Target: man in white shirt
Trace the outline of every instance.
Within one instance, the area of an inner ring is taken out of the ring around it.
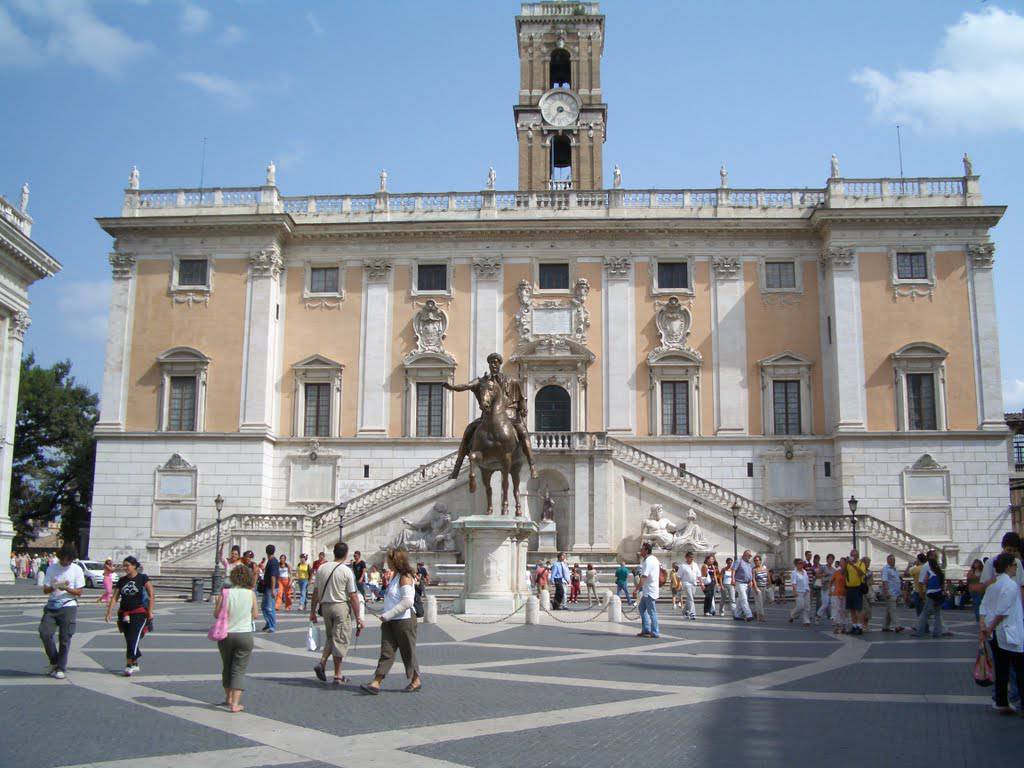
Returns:
[[[684,609],[684,617],[690,620],[696,620],[695,607],[695,591],[700,575],[700,570],[694,559],[692,551],[686,551],[684,562],[678,566],[677,572],[685,598]]]
[[[661,636],[656,607],[656,601],[659,597],[660,575],[660,564],[657,558],[652,554],[651,545],[646,542],[641,547],[640,554],[642,558],[638,591],[640,595],[639,610],[642,626],[638,637],[656,638]]]
[[[58,679],[65,679],[71,640],[76,628],[78,599],[85,588],[85,575],[80,566],[74,562],[77,558],[77,550],[73,544],[67,543],[62,546],[58,563],[48,566],[43,583],[43,591],[48,597],[39,627],[39,634],[49,661],[48,674]],[[59,648],[54,643],[54,634],[59,631]]]
[[[357,634],[364,627],[355,576],[351,568],[345,564],[349,548],[346,542],[339,542],[334,545],[334,563],[321,565],[314,577],[314,590],[311,602],[310,622],[317,623],[318,605],[325,624],[325,640],[320,663],[313,668],[319,681],[326,682],[325,666],[329,657],[334,656],[334,683],[345,682],[341,670],[343,658],[349,647],[353,617],[357,627]]]
[[[740,621],[745,620],[749,622],[755,620],[749,604],[749,592],[752,586],[755,590],[757,585],[753,585],[753,567],[751,563],[752,554],[750,550],[745,550],[739,560],[735,563],[733,574],[735,593],[733,612],[734,620]]]
[[[791,575],[796,602],[790,614],[789,622],[793,623],[795,618],[800,617],[804,625],[810,625],[810,605],[809,601],[810,587],[807,573],[804,567],[804,560],[796,557]]]
[[[1017,559],[1011,554],[1004,552],[994,559],[993,570],[997,575],[996,581],[987,588],[980,610],[980,637],[982,641],[989,640],[994,657],[995,675],[995,709],[1002,714],[1013,714],[1013,709],[1009,706],[1008,691],[1011,668],[1019,681],[1024,675],[1024,614],[1015,577],[1020,569]]]
[[[896,602],[902,592],[902,581],[900,571],[895,567],[896,561],[895,556],[891,554],[886,557],[886,563],[881,572],[881,588],[885,611],[882,632],[901,632],[904,628],[895,623],[895,610]]]
[[[1010,577],[1018,585],[1022,601],[1024,601],[1024,565],[1021,561],[1021,538],[1016,532],[1010,531],[1005,534],[1001,540],[1002,552],[1015,558],[1017,566],[1014,575]],[[996,579],[997,575],[994,569],[996,557],[992,556],[985,561],[981,578],[981,584],[987,589]],[[1009,690],[1009,698],[1011,703],[1020,703],[1021,699],[1018,679],[1011,667]]]

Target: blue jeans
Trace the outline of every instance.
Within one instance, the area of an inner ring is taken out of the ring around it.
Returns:
[[[654,636],[660,636],[660,631],[655,601],[654,599],[644,594],[639,601],[639,610],[642,626],[642,632],[651,634]]]
[[[300,609],[305,609],[308,601],[308,580],[298,580],[297,582],[299,590]]]
[[[276,620],[275,597],[273,593],[270,589],[266,589],[262,595],[261,606],[262,613],[267,629],[272,632],[276,631]]]
[[[625,584],[623,583],[616,583],[616,595],[625,598],[629,605],[633,605],[633,601],[631,596]]]

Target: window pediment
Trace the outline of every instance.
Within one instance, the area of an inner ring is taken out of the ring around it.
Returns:
[[[212,362],[210,358],[194,348],[185,346],[171,348],[157,356],[157,362],[162,365],[183,363],[186,364],[197,364],[205,366]]]
[[[343,371],[345,365],[320,355],[312,355],[294,364],[292,368],[297,372],[337,371],[338,372]]]
[[[926,342],[915,342],[902,347],[891,355],[894,361],[912,361],[916,360],[925,361],[938,361],[945,360],[948,356],[948,352],[937,345]]]

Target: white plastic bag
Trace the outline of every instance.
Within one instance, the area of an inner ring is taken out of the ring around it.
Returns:
[[[310,622],[308,627],[307,636],[307,649],[311,652],[316,652],[323,642],[322,630],[318,623]]]

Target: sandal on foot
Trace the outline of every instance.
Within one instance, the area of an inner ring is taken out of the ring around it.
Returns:
[[[421,691],[422,687],[422,681],[419,684],[415,686],[411,683],[404,688],[404,692],[409,692],[409,693]]]
[[[379,687],[375,687],[369,684],[361,684],[360,688],[363,692],[374,696],[379,695],[380,691]]]
[[[333,677],[333,684],[337,685],[344,684],[351,682],[349,678],[345,676],[336,677]]]
[[[322,683],[327,681],[326,674],[324,668],[322,664],[317,664],[313,669],[316,676]]]

